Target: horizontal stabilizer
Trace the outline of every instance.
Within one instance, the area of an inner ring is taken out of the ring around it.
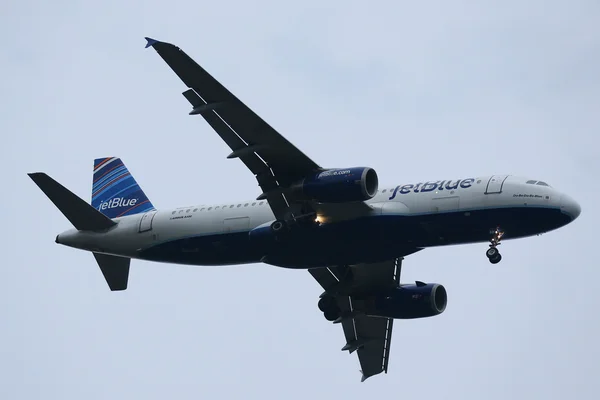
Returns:
[[[111,291],[121,291],[127,289],[130,264],[131,259],[129,258],[103,254],[93,252],[94,256]]]
[[[94,231],[105,230],[115,225],[115,222],[101,213],[85,201],[64,187],[46,174],[38,172],[27,174],[73,225],[77,230]]]

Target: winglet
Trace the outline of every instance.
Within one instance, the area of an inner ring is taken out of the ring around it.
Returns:
[[[147,39],[147,44],[145,45],[145,49],[146,48],[150,47],[159,42],[159,41],[156,40],[148,37],[145,37],[146,41]]]

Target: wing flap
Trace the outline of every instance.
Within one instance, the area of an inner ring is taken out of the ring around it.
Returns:
[[[389,357],[389,346],[390,342],[387,338],[388,334],[392,330],[393,320],[388,318],[368,317],[355,318],[355,323],[357,336],[365,341],[365,344],[357,350],[363,376],[363,381],[369,377],[383,372],[387,372],[387,365]]]
[[[203,117],[229,147],[235,152],[239,152],[248,147],[246,143],[230,128],[226,122],[219,118],[217,114],[213,113],[211,109],[207,108],[205,112],[200,113]],[[254,152],[249,152],[239,157],[250,170],[253,174],[258,175],[268,173],[268,168],[266,164],[258,158]],[[203,106],[207,105],[192,88],[182,93],[194,108],[194,110],[198,110]],[[274,189],[269,186],[268,190]]]

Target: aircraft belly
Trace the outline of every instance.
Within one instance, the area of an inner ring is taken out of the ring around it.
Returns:
[[[448,212],[432,212],[415,215],[411,214],[386,214],[329,224],[324,224],[306,234],[300,233],[283,241],[269,240],[256,242],[250,239],[248,231],[226,231],[231,227],[245,227],[246,220],[230,221],[224,230],[221,224],[217,234],[200,233],[158,243],[140,252],[138,257],[151,260],[193,265],[223,265],[262,262],[274,265],[291,268],[307,268],[331,265],[377,262],[407,255],[423,248],[444,245],[484,242],[489,240],[491,229],[500,226],[506,232],[505,239],[534,235],[542,231],[549,231],[564,225],[566,216],[557,208],[523,207],[517,208],[466,209]]]
[[[483,242],[489,241],[492,230],[499,226],[505,233],[504,239],[526,237],[553,230],[565,224],[568,218],[556,208],[544,207],[530,207],[508,208],[499,207],[486,209],[465,209],[454,212],[426,214],[412,217],[404,217],[403,221],[399,219],[390,224],[399,227],[402,233],[387,233],[396,239],[409,238],[410,243],[417,247],[426,247]]]

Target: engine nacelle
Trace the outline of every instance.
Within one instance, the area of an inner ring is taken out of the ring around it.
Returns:
[[[401,285],[400,287],[384,293],[375,297],[373,314],[375,315],[399,319],[408,319],[421,318],[433,316],[440,314],[445,310],[447,303],[447,293],[444,287],[439,284],[428,284],[417,281],[415,285]]]
[[[311,199],[319,202],[334,203],[339,203],[369,200],[374,197],[378,189],[378,176],[374,169],[366,167],[355,167],[344,169],[332,169],[321,172],[305,179],[301,184],[301,190],[303,195]]]

